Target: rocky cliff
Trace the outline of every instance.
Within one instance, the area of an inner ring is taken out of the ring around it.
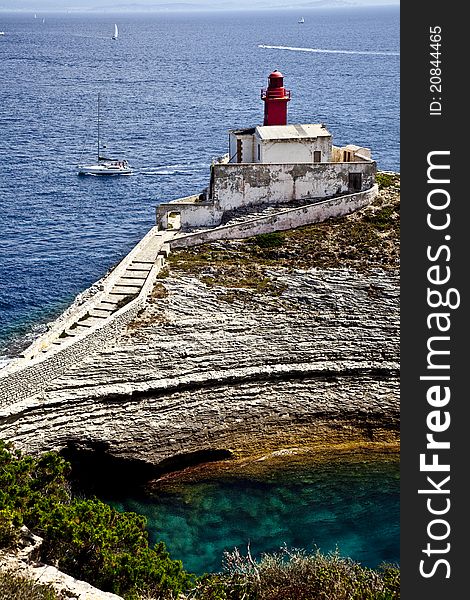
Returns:
[[[0,423],[0,437],[31,453],[50,449],[63,450],[70,457],[89,456],[113,458],[115,464],[130,464],[147,478],[174,467],[209,458],[255,455],[299,445],[318,447],[339,443],[396,444],[399,434],[399,177],[389,177],[376,202],[354,215],[280,234],[271,234],[252,240],[217,242],[189,250],[172,252],[168,266],[139,315],[98,351],[77,362],[38,395],[10,405]]]

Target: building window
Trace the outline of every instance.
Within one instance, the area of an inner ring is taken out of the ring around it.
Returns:
[[[260,161],[260,144],[257,144],[257,160]]]
[[[313,157],[314,162],[321,162],[321,151],[314,151],[314,159]]]

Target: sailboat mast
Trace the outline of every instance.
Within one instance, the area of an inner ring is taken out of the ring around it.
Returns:
[[[98,163],[100,159],[100,95],[98,92],[98,97],[97,118],[97,145]]]

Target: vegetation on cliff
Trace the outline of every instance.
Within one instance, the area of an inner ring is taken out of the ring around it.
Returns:
[[[0,548],[14,547],[18,540],[20,528],[23,524],[34,533],[42,537],[44,541],[41,547],[41,560],[58,568],[73,577],[84,580],[101,589],[123,595],[127,599],[135,598],[138,590],[147,590],[160,597],[179,593],[191,585],[192,579],[183,569],[181,562],[170,559],[163,543],[156,544],[154,548],[149,547],[145,518],[133,513],[120,513],[96,498],[88,499],[71,497],[68,479],[70,465],[56,453],[50,452],[36,458],[22,454],[0,441]]]
[[[287,269],[332,268],[346,268],[364,272],[378,269],[395,270],[399,268],[400,237],[400,178],[398,174],[379,173],[376,178],[379,185],[379,194],[370,205],[347,216],[329,219],[323,222],[290,230],[258,235],[244,240],[228,240],[208,243],[183,250],[173,250],[169,257],[169,263],[172,273],[182,272],[197,275],[206,285],[248,289],[253,293],[267,293],[277,294],[283,291],[270,277],[269,270],[280,266]],[[219,299],[232,299],[230,295]]]
[[[394,600],[400,597],[400,580],[398,567],[391,565],[384,565],[378,570],[368,569],[349,559],[340,557],[336,552],[325,556],[319,552],[308,554],[301,550],[284,548],[279,553],[266,555],[259,561],[254,561],[249,552],[244,557],[236,550],[225,555],[225,573],[205,576],[199,580],[193,593],[187,599],[202,600]]]
[[[0,596],[1,600],[63,600],[55,592],[51,586],[42,585],[11,572],[0,572]]]

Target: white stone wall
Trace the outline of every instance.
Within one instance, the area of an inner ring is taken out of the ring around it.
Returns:
[[[173,212],[180,214],[180,228],[184,229],[192,227],[210,227],[219,225],[223,215],[223,210],[213,203],[204,202],[186,203],[182,203],[175,201],[168,203],[162,204],[157,207],[157,223],[159,228],[166,229],[168,225],[168,215]]]
[[[229,135],[229,152],[230,162],[238,162],[237,151],[237,140],[240,139],[242,143],[242,153],[241,162],[248,163],[255,162],[254,157],[254,140],[253,135],[243,134],[236,134],[232,132]]]
[[[331,158],[332,141],[330,137],[320,137],[313,139],[285,140],[263,140],[255,135],[255,147],[259,144],[261,145],[260,160],[257,159],[257,153],[255,152],[254,162],[278,164],[285,163],[306,163],[310,164],[314,162],[314,151],[321,151],[321,162],[329,162]]]
[[[206,231],[191,233],[175,237],[170,243],[171,249],[184,248],[220,239],[239,239],[276,231],[286,230],[323,221],[329,218],[347,215],[370,203],[378,193],[378,187],[376,183],[370,190],[325,200],[312,204],[279,212],[275,214],[251,219],[241,223],[217,227]]]
[[[280,204],[306,198],[323,198],[349,192],[349,172],[362,173],[362,190],[369,189],[374,184],[376,167],[375,162],[352,163],[282,164],[218,164],[213,166],[214,172],[213,201],[223,212],[243,207],[262,204]]]

